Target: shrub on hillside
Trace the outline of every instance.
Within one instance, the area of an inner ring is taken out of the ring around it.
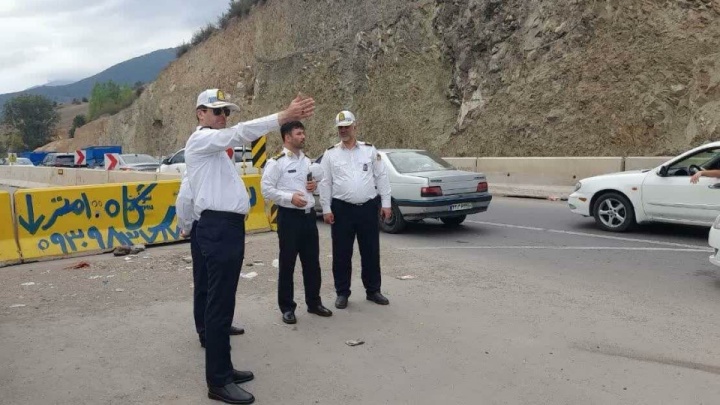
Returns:
[[[215,27],[212,23],[208,23],[205,27],[194,33],[190,43],[194,46],[203,42],[209,38],[213,33],[217,31],[217,27]]]
[[[188,52],[191,46],[191,44],[183,42],[177,49],[176,51],[176,55],[178,58]]]

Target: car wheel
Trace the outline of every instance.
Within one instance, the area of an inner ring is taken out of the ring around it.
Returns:
[[[630,201],[622,194],[612,192],[601,195],[594,204],[593,215],[598,226],[605,231],[618,232],[625,232],[635,224],[635,218],[634,209]]]
[[[378,213],[378,218],[380,227],[384,232],[393,234],[400,233],[406,227],[406,222],[403,217],[396,203],[393,200],[391,207],[392,213],[392,217],[388,219],[383,220]]]
[[[447,226],[452,227],[458,226],[463,222],[464,222],[467,216],[465,215],[459,215],[461,216],[443,217],[439,219]]]

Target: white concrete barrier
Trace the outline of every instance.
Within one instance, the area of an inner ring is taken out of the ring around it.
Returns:
[[[115,183],[138,182],[149,182],[156,181],[156,173],[154,172],[123,171],[111,170],[113,171],[108,171],[108,183]]]
[[[666,157],[625,157],[625,170],[651,169],[659,166],[673,158],[673,157],[664,156]]]
[[[515,157],[513,158],[477,158],[477,171],[485,174],[489,183],[552,185],[569,186],[573,185],[580,179],[597,175],[623,171],[623,157]]]
[[[477,170],[477,159],[479,158],[473,157],[443,157],[443,161],[444,160],[451,164],[455,167],[460,170],[464,170],[476,172]]]

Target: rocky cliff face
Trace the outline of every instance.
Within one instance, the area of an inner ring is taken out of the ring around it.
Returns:
[[[126,150],[166,155],[183,146],[195,126],[194,103],[197,93],[206,88],[221,87],[244,109],[237,119],[248,119],[280,109],[299,91],[313,96],[318,104],[316,116],[307,122],[310,155],[316,155],[337,140],[332,123],[335,112],[348,107],[359,117],[361,138],[383,147],[427,148],[447,156],[483,156],[648,155],[673,153],[709,140],[720,140],[720,0],[447,0],[402,1],[398,0],[270,0],[241,21],[237,21],[169,66],[129,109],[79,129],[74,144],[122,144]],[[279,146],[279,134],[270,134],[271,150]]]

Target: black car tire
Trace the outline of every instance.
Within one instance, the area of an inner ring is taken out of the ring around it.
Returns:
[[[383,220],[378,213],[378,218],[380,229],[387,233],[395,234],[403,231],[406,226],[406,222],[403,217],[395,201],[392,201],[391,209],[392,211],[392,217],[388,220]]]
[[[446,226],[451,227],[459,226],[462,222],[464,222],[467,216],[468,215],[458,215],[460,216],[443,217],[439,219],[446,225]]]
[[[635,219],[634,208],[631,202],[622,194],[615,192],[609,192],[598,197],[593,206],[593,216],[597,225],[603,230],[611,232],[625,232],[635,225]]]

